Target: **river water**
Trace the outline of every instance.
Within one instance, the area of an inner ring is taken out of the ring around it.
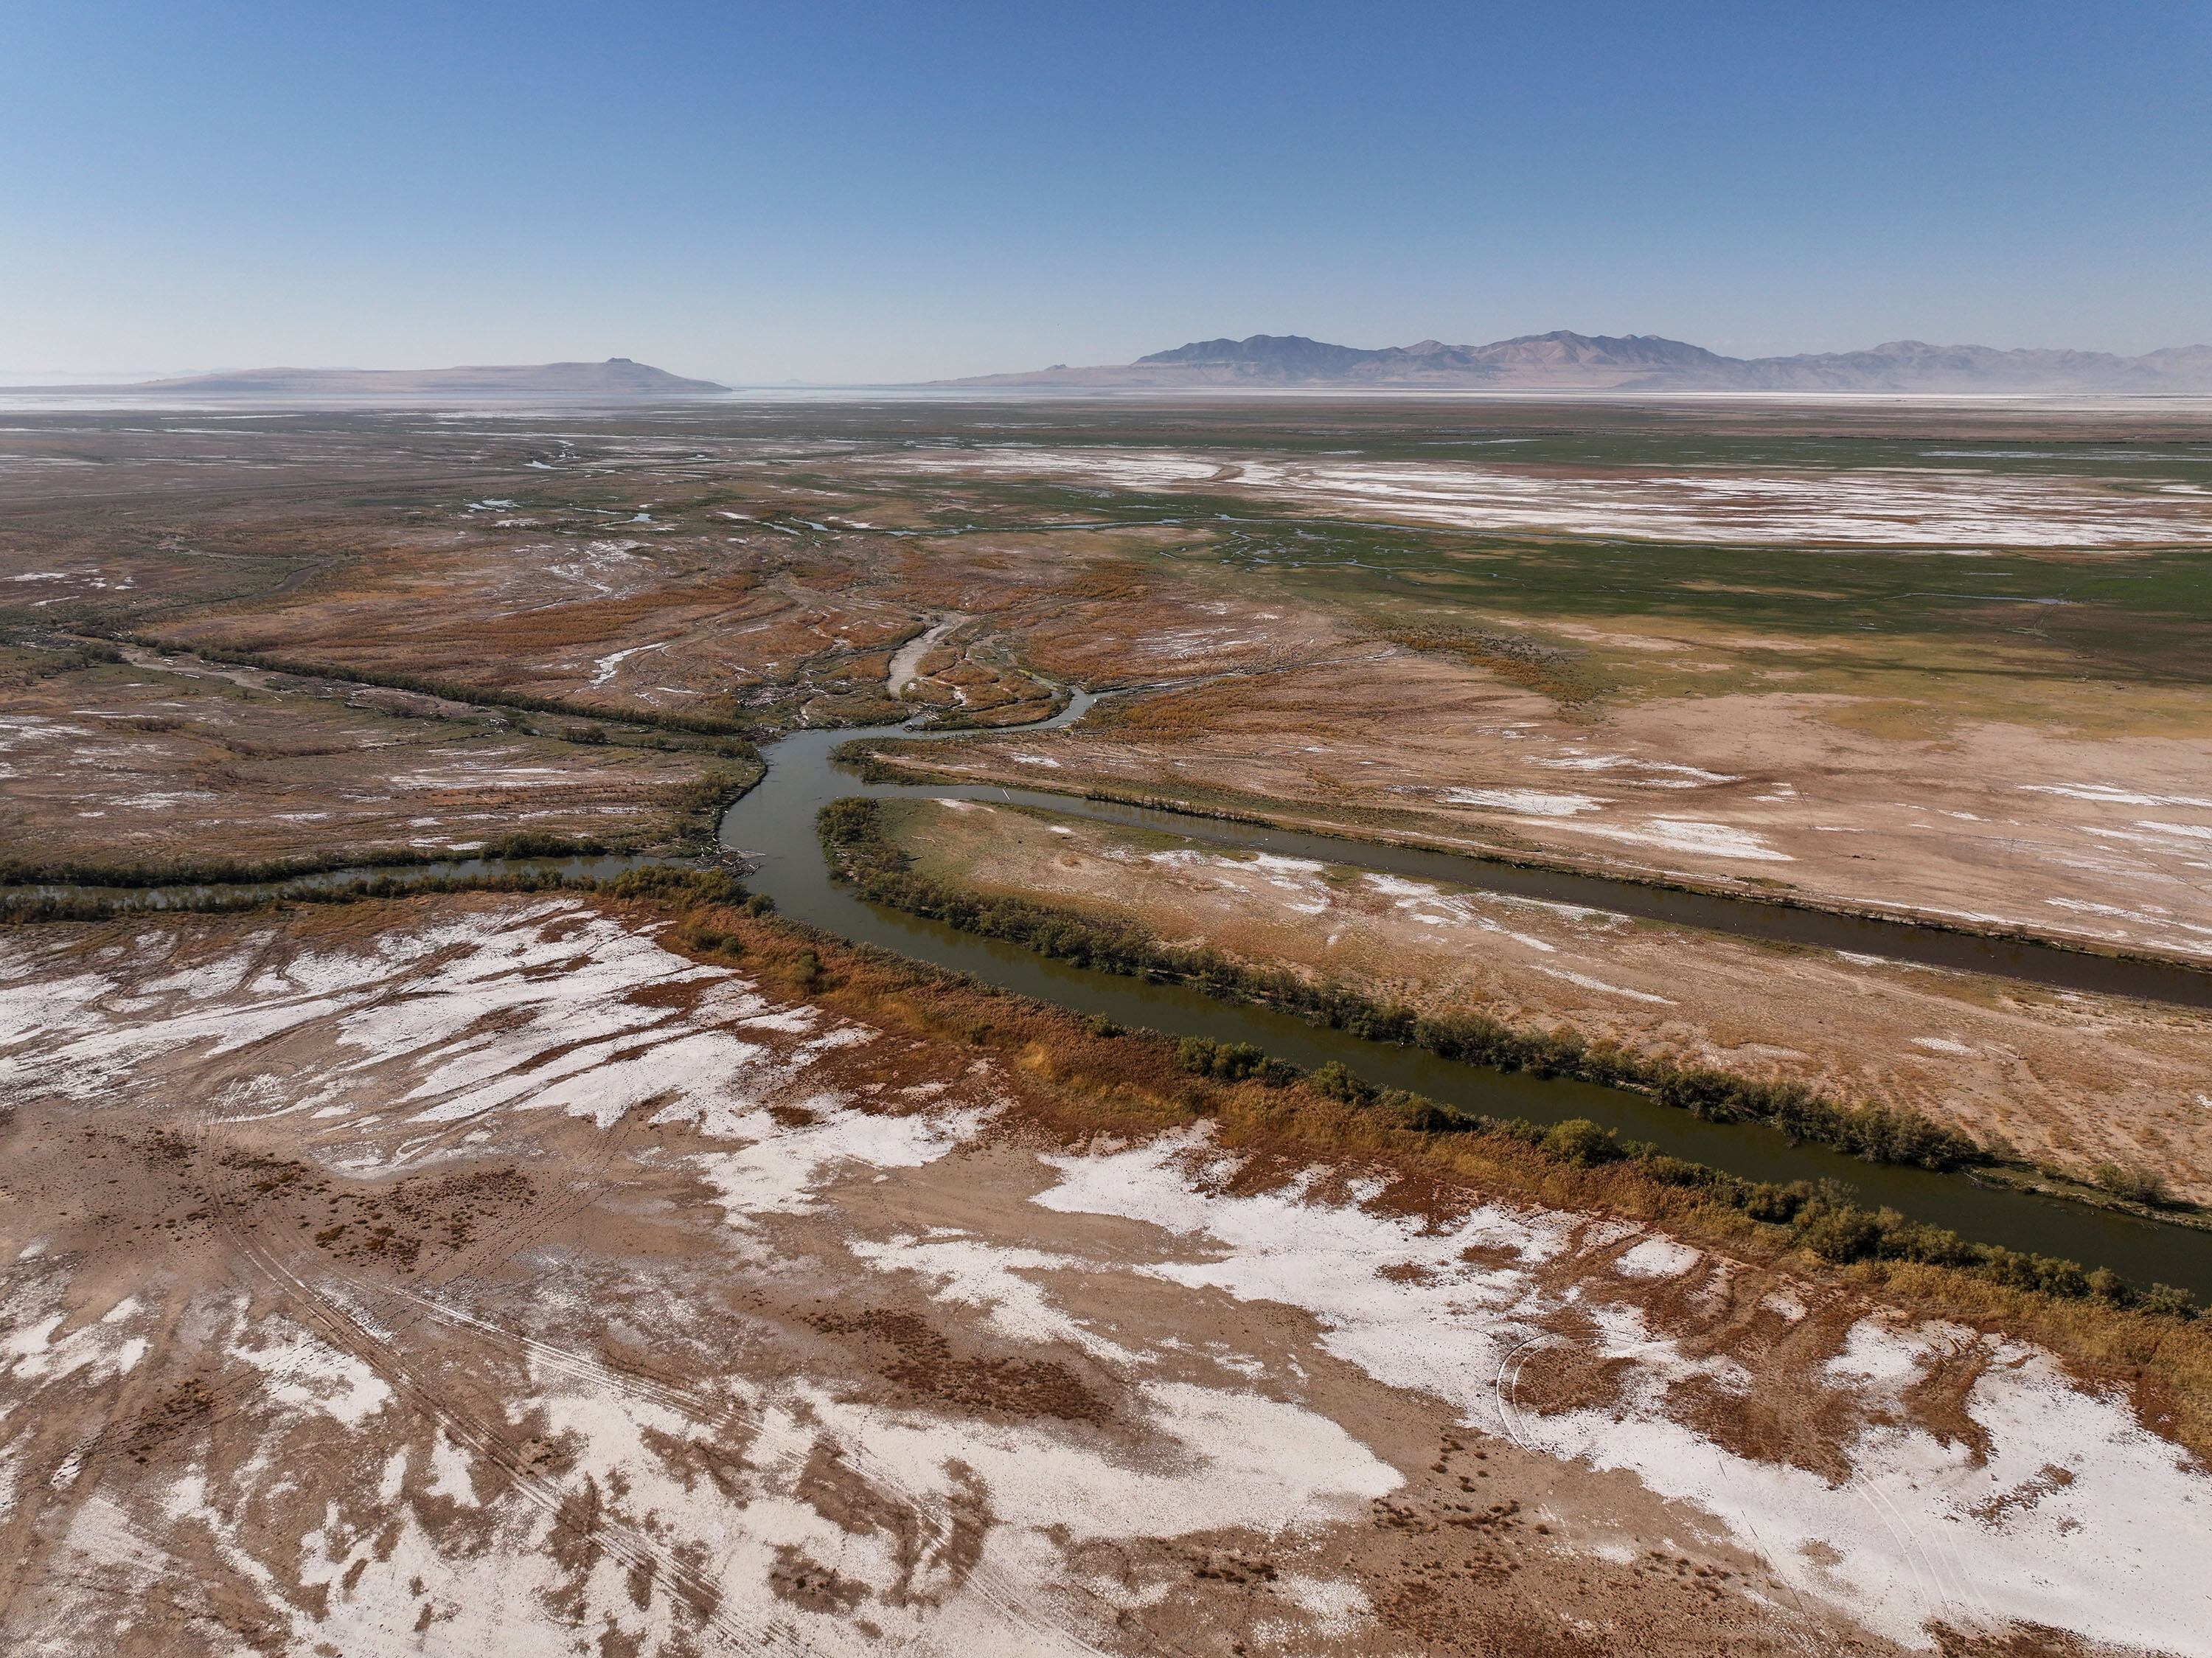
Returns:
[[[1312,1069],[1334,1059],[1366,1079],[1470,1110],[1546,1123],[1583,1117],[1680,1156],[1758,1180],[1840,1179],[1861,1197],[1978,1240],[2110,1267],[2136,1281],[2172,1283],[2212,1301],[2212,1234],[1922,1169],[1863,1161],[1815,1144],[1795,1144],[1760,1123],[1708,1123],[1628,1091],[1449,1062],[1420,1050],[1362,1040],[1268,1009],[1217,999],[1193,989],[1099,972],[863,901],[830,878],[816,836],[815,814],[837,797],[964,799],[1040,806],[1066,815],[1165,831],[1205,844],[1263,850],[1508,892],[1727,932],[2198,1006],[2212,1005],[2212,975],[2166,964],[2122,961],[2013,940],[1996,939],[1401,847],[1278,830],[997,785],[864,783],[831,762],[834,750],[854,739],[928,736],[905,726],[800,730],[766,749],[764,778],[724,814],[720,839],[757,861],[750,883],[793,918],[1005,988],[1135,1027],[1254,1044],[1267,1053]],[[129,889],[55,887],[14,889],[20,897],[100,896],[152,910],[198,907],[211,899],[281,899],[383,876],[398,882],[524,872],[600,879],[654,860],[635,856],[490,860],[465,856],[434,864],[344,869],[280,881]],[[1079,720],[1097,697],[1079,692],[1059,716],[1022,729],[1046,730]]]
[[[833,751],[854,739],[916,736],[905,726],[798,731],[765,750],[767,776],[724,815],[720,840],[757,862],[748,884],[774,898],[781,913],[832,932],[1129,1027],[1255,1044],[1267,1053],[1310,1068],[1334,1060],[1379,1085],[1405,1088],[1462,1108],[1546,1123],[1583,1117],[1680,1156],[1759,1180],[1838,1179],[1857,1189],[1862,1202],[1886,1205],[1974,1239],[2108,1266],[2138,1282],[2172,1283],[2212,1299],[2212,1234],[1912,1167],[1867,1162],[1815,1144],[1796,1144],[1760,1123],[1708,1123],[1632,1092],[1446,1061],[1420,1050],[1362,1040],[1271,1009],[1217,999],[1195,990],[1096,972],[864,901],[831,879],[816,838],[815,814],[837,797],[949,798],[1037,804],[1069,815],[1163,829],[1212,844],[1257,849],[1510,891],[1724,930],[2063,984],[2062,972],[2149,967],[2051,948],[1555,872],[1206,820],[995,785],[865,784],[832,763]],[[1024,730],[1047,729],[1079,720],[1096,698],[1080,692],[1058,716]]]

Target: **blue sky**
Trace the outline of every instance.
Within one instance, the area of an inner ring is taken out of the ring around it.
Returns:
[[[1896,337],[2125,350],[2212,339],[2212,3],[1469,4],[910,4],[223,3],[0,0],[0,369],[120,370],[288,363],[399,366],[623,355],[728,380],[875,381],[1113,360],[1212,334],[1289,331],[1360,345],[1492,338],[1552,328],[1665,333],[1739,353],[1845,348]]]

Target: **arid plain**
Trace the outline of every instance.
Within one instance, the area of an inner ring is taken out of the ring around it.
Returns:
[[[918,878],[1362,997],[1920,1119],[1971,1141],[1987,1173],[2122,1205],[2192,1238],[2212,1191],[2212,1011],[1729,935],[1363,870],[1360,844],[1395,844],[2212,967],[2212,430],[2191,404],[1360,401],[1206,403],[701,404],[655,411],[11,413],[0,436],[0,843],[15,914],[0,934],[7,1332],[0,1336],[0,1631],[24,1653],[1123,1653],[2211,1652],[2212,1327],[2175,1297],[1833,1243],[1844,1193],[1749,1198],[1569,1137],[1456,1131],[1328,1078],[1263,1071],[837,941],[750,901],[712,829],[787,732],[920,717],[973,735],[874,744],[875,777],[1115,798],[1342,837],[1343,860],[1270,857],[990,800],[908,801],[884,815],[886,844]],[[227,881],[361,869],[439,890],[305,894],[214,913]],[[1029,731],[1076,689],[1107,694],[1073,724]],[[139,905],[185,882],[198,911]]]

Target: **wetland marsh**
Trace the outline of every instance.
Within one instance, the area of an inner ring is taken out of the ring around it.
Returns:
[[[118,1650],[376,1649],[393,1629],[434,1652],[593,1640],[625,1650],[1198,1650],[1233,1626],[1255,1652],[1856,1650],[2199,1652],[2212,1616],[2184,1564],[2212,1497],[2212,1322],[2110,1293],[2045,1294],[1923,1260],[1823,1253],[1814,1234],[1507,1131],[1402,1124],[1328,1068],[1492,1118],[1588,1120],[1836,1210],[1836,1186],[1971,1237],[2212,1293],[2212,1233],[1832,1149],[1569,1078],[1486,1070],[1152,977],[1116,976],[866,902],[835,880],[815,836],[821,807],[861,795],[918,880],[1145,936],[1253,974],[1915,1117],[2003,1152],[2008,1179],[2201,1201],[2212,1191],[2211,433],[2194,405],[1308,400],[730,403],[654,411],[25,412],[0,460],[0,838],[15,893],[175,907],[0,927],[9,1166],[6,1489],[0,1629],[52,1650],[106,1638],[150,1576],[172,1610]],[[1254,1046],[1304,1073],[1192,1070],[1181,1038]],[[624,875],[601,891],[468,892],[456,884]],[[293,905],[366,877],[433,887]]]

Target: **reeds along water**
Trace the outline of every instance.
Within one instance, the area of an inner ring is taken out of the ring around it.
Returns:
[[[836,800],[949,797],[1036,803],[1079,815],[1103,815],[1094,802],[992,785],[945,786],[863,783],[834,764],[834,751],[850,741],[916,735],[904,727],[800,732],[767,750],[767,777],[723,817],[723,844],[760,856],[750,885],[772,897],[783,915],[1124,1026],[1252,1047],[1309,1072],[1333,1064],[1377,1087],[1418,1096],[1461,1113],[1548,1125],[1577,1119],[1742,1181],[1849,1192],[1849,1204],[2027,1256],[2112,1269],[2136,1284],[2168,1283],[2212,1297],[2212,1233],[1974,1181],[1966,1173],[1919,1166],[1953,1160],[1919,1143],[1915,1124],[1859,1119],[1857,1153],[1804,1138],[1803,1103],[1778,1100],[1725,1121],[1693,1079],[1677,1079],[1691,1094],[1673,1105],[1658,1097],[1658,1078],[1644,1092],[1571,1075],[1504,1070],[1416,1045],[1411,1032],[1333,1027],[1298,1009],[1226,998],[1235,986],[1112,972],[867,901],[833,880],[817,839],[817,814]],[[1401,854],[1419,857],[1421,866],[1400,871],[1454,880],[1434,865],[1474,861],[1223,824],[1198,824],[1206,840],[1397,869]],[[1851,918],[1579,876],[1567,900],[1604,908],[1589,887],[1698,900],[1698,909],[1726,914],[1731,902],[1757,922],[1774,914],[1847,928],[1845,948],[1869,948]],[[1878,1140],[1919,1161],[1869,1161]],[[2009,943],[1944,933],[1939,948]],[[1079,719],[1095,698],[1080,696],[1050,724]],[[2131,966],[2052,949],[2047,954],[2103,967]],[[1557,877],[1561,872],[1498,868],[1517,877]],[[1166,826],[1164,814],[1146,814],[1149,826]]]

